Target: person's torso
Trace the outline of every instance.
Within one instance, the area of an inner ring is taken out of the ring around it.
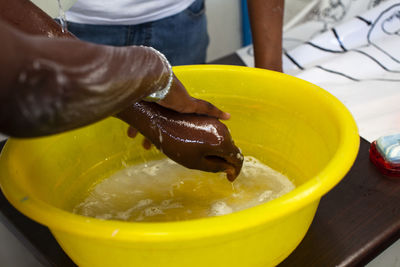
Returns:
[[[67,20],[78,23],[106,25],[134,25],[153,21],[174,15],[184,10],[192,4],[196,0],[116,0],[112,1],[96,0],[78,0],[66,14]]]

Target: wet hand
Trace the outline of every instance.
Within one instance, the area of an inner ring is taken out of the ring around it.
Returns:
[[[132,138],[135,138],[139,132],[137,129],[132,126],[129,126],[128,128],[127,135]],[[149,150],[151,148],[152,144],[150,140],[145,137],[143,140],[142,145],[144,149]]]
[[[176,76],[174,74],[173,81],[171,86],[170,91],[164,99],[157,102],[157,104],[170,109],[176,111],[180,113],[193,113],[207,116],[212,117],[223,120],[227,120],[230,118],[230,114],[222,111],[209,102],[199,99],[194,98],[189,95],[186,89]],[[136,137],[138,130],[131,126],[128,129],[128,136],[132,138]],[[150,149],[152,144],[146,137],[142,142],[144,149]]]
[[[194,98],[190,96],[182,83],[178,79],[174,74],[173,81],[169,92],[164,99],[162,99],[156,103],[162,106],[171,109],[180,113],[193,113],[207,116],[212,117],[223,120],[226,120],[230,118],[230,114],[222,111],[209,102],[199,99]]]
[[[152,143],[168,157],[178,163],[191,169],[196,169],[211,172],[225,172],[229,181],[233,181],[240,172],[243,162],[243,156],[239,149],[234,143],[227,127],[217,119],[213,117],[179,113],[170,109],[167,109],[156,104],[143,101],[134,104],[130,107],[117,114],[118,118],[135,127],[128,130],[128,135],[134,137],[138,131],[145,136],[144,147],[149,148],[148,144]]]

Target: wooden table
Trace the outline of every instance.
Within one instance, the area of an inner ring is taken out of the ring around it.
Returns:
[[[360,150],[354,165],[342,181],[322,199],[312,224],[304,239],[292,254],[283,262],[279,266],[297,267],[302,266],[324,267],[329,266],[362,266],[374,258],[395,241],[400,238],[400,179],[390,179],[381,174],[369,160],[368,152],[370,143],[361,138]],[[50,233],[48,229],[30,220],[11,206],[2,194],[0,194],[0,219],[45,266],[57,266],[66,267],[75,265],[62,250]],[[212,62],[217,64],[244,65],[237,55],[233,54]]]

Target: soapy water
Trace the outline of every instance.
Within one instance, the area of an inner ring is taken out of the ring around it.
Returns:
[[[246,156],[241,173],[233,183],[229,182],[224,173],[217,174],[188,169],[181,166],[169,159],[158,160],[128,167],[114,174],[95,186],[84,201],[75,206],[73,212],[81,215],[103,219],[145,222],[184,220],[223,215],[255,206],[267,202],[291,191],[295,186],[287,177],[262,163],[254,157]]]

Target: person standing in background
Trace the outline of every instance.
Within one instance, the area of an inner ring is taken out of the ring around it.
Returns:
[[[255,67],[267,69],[282,72],[282,36],[283,26],[284,4],[284,0],[249,0],[247,1],[252,34],[253,44],[255,63]]]
[[[112,2],[96,0],[78,0],[66,14],[68,22],[68,30],[76,35],[79,39],[95,43],[117,46],[138,45],[150,46],[162,52],[173,65],[200,64],[205,63],[207,49],[209,42],[204,0],[117,0]],[[247,0],[252,33],[256,67],[268,69],[282,72],[282,36],[284,5],[284,0]]]
[[[172,65],[200,64],[205,63],[207,49],[209,41],[204,0],[117,0],[113,1],[91,0],[78,0],[66,13],[68,30],[81,40],[99,44],[118,46],[140,45],[153,47],[165,55]]]

